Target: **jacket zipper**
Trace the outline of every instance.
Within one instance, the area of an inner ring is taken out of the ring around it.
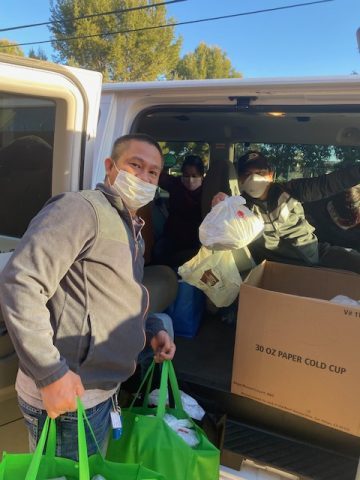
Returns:
[[[138,239],[136,235],[135,229],[130,212],[128,210],[131,220],[131,225],[133,236],[135,243],[135,251],[134,264],[137,259],[137,257],[139,249],[138,242],[139,244]],[[145,292],[146,296],[146,304],[144,312],[142,317],[144,320],[146,316],[149,309],[149,293],[146,287],[140,282],[138,282],[141,287]],[[145,326],[144,327],[144,337],[143,348],[145,347],[146,343],[146,339]],[[140,229],[137,236],[141,235],[141,230],[144,224],[143,224]],[[135,363],[134,372],[136,368],[136,361]]]

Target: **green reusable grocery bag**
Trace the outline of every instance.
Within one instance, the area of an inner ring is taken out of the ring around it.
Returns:
[[[118,440],[111,439],[108,447],[107,458],[112,461],[127,462],[142,462],[145,466],[163,474],[167,480],[219,480],[219,462],[220,452],[207,438],[205,434],[190,418],[182,407],[180,392],[171,361],[165,361],[162,366],[158,405],[155,409],[149,407],[149,396],[154,368],[154,362],[149,369],[139,390],[141,390],[144,382],[148,381],[143,403],[141,407],[130,406],[122,411],[123,423],[123,436]],[[165,413],[169,413],[179,419],[190,419],[200,443],[195,447],[191,447],[173,430],[167,424],[164,420]],[[168,381],[170,385],[175,403],[175,408],[166,407]]]
[[[4,452],[2,461],[0,465],[0,480],[45,480],[65,476],[67,480],[89,480],[98,473],[108,480],[164,480],[164,477],[138,464],[125,464],[111,462],[104,459],[100,453],[88,457],[87,452],[84,417],[93,436],[94,435],[85,414],[84,408],[78,399],[78,436],[79,462],[55,456],[56,446],[56,425],[54,420],[47,418],[35,452],[31,454],[8,454]]]

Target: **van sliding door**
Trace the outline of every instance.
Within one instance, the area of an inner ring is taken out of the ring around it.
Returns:
[[[96,130],[101,83],[101,75],[95,72],[88,72],[48,63],[4,55],[0,55],[0,66],[2,74],[0,80],[0,252],[12,246],[12,239],[21,237],[31,219],[41,208],[50,196],[66,191],[71,191],[91,185],[92,165],[92,146]]]

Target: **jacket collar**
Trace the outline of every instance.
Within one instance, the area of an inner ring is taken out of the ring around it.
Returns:
[[[130,222],[132,223],[133,219],[128,209],[125,205],[119,194],[110,186],[109,186],[104,183],[98,183],[94,189],[101,191],[114,208],[118,211],[120,215]]]
[[[137,215],[133,218],[120,196],[112,187],[107,185],[104,183],[98,183],[95,188],[103,193],[111,205],[118,211],[120,216],[125,220],[133,232],[135,238],[138,238],[145,223],[143,219]]]

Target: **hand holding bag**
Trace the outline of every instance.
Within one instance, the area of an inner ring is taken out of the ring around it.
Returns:
[[[202,244],[212,250],[236,250],[245,247],[250,243],[263,231],[264,225],[262,219],[259,218],[245,206],[246,200],[241,196],[228,197],[214,206],[204,219],[199,228],[199,238]]]
[[[138,464],[127,465],[106,461],[100,453],[88,457],[87,450],[84,419],[87,423],[92,434],[95,438],[90,425],[86,417],[82,403],[78,399],[78,438],[79,462],[64,458],[56,457],[56,422],[48,417],[45,422],[38,444],[34,453],[24,454],[8,454],[4,452],[2,461],[0,465],[0,480],[45,480],[58,477],[65,476],[67,480],[90,480],[93,476],[100,474],[108,480],[164,480],[163,476],[147,469]],[[45,443],[46,449],[44,455]]]
[[[148,401],[155,364],[151,365],[139,389],[139,393],[147,380],[148,382],[142,407],[136,407],[132,405],[127,409],[123,409],[123,436],[118,440],[110,440],[107,457],[113,461],[130,462],[137,462],[142,461],[145,466],[163,474],[167,480],[219,480],[219,460],[220,454],[218,449],[210,443],[205,434],[186,413],[182,407],[179,388],[171,361],[165,361],[162,366],[158,405],[154,408],[150,407]],[[191,423],[199,442],[197,446],[191,447],[163,420],[166,413],[170,414],[179,419],[186,419]],[[175,405],[173,409],[166,405],[168,381],[170,383]]]

